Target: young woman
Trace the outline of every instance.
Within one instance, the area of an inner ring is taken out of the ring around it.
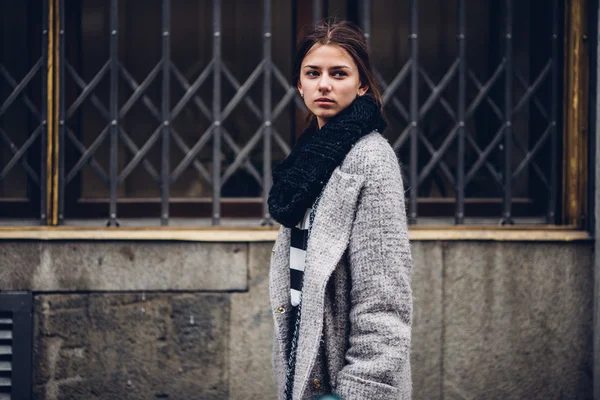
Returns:
[[[273,169],[273,186],[269,195],[269,210],[274,219],[282,224],[272,254],[270,274],[270,293],[275,325],[273,364],[279,399],[312,399],[320,395],[335,394],[345,400],[411,399],[410,349],[412,308],[411,277],[412,262],[407,232],[403,185],[398,161],[394,151],[381,133],[387,125],[382,114],[382,99],[372,72],[368,47],[359,28],[348,22],[314,24],[300,43],[294,66],[294,81],[311,115],[311,125],[303,133],[289,156]]]

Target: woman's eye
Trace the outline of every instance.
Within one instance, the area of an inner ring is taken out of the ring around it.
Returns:
[[[308,71],[306,74],[307,76],[312,77],[318,76],[318,72],[316,71]]]
[[[346,76],[346,73],[342,71],[337,71],[333,73],[333,76],[337,77],[341,77]]]

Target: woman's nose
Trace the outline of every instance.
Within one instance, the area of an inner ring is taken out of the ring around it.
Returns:
[[[319,87],[318,87],[320,91],[331,91],[332,87],[331,86],[331,82],[329,78],[330,77],[323,76],[320,81],[319,83]]]

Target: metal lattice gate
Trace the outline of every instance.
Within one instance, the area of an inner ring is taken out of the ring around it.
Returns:
[[[182,63],[181,50],[186,28],[174,23],[173,13],[182,7],[176,0],[155,0],[145,5],[154,12],[151,26],[137,27],[125,8],[136,6],[119,0],[100,3],[92,1],[43,0],[37,14],[25,13],[39,18],[39,53],[29,58],[25,73],[15,77],[14,68],[6,68],[7,59],[0,60],[0,136],[5,144],[4,161],[0,155],[0,182],[18,169],[26,175],[29,204],[39,202],[41,224],[63,224],[75,208],[86,205],[100,210],[108,225],[118,225],[120,213],[129,203],[138,208],[150,203],[158,206],[151,216],[159,217],[161,225],[168,225],[173,211],[184,203],[209,209],[213,226],[221,223],[223,208],[234,202],[239,209],[259,205],[262,224],[271,224],[266,201],[271,182],[271,165],[289,153],[299,125],[294,116],[307,110],[289,79],[290,69],[282,61],[277,24],[283,5],[266,0],[248,7],[258,18],[245,20],[260,36],[253,37],[243,69],[224,51],[232,39],[228,7],[242,7],[233,0],[200,0],[193,5],[207,24],[200,42],[211,40],[193,68]],[[436,18],[430,7],[436,0],[406,0],[390,11],[374,1],[355,2],[356,19],[371,45],[390,127],[385,132],[403,164],[410,219],[413,223],[426,214],[428,204],[453,216],[454,223],[463,224],[468,216],[495,218],[502,224],[514,224],[514,216],[534,217],[546,224],[560,223],[563,125],[562,101],[564,90],[562,56],[564,5],[554,0],[541,10],[531,2],[472,2],[465,0],[439,4],[447,8]],[[432,43],[431,25],[422,25],[437,18],[447,22],[453,39]],[[16,140],[10,122],[17,104],[27,112],[27,130]],[[331,2],[312,1],[312,20],[333,14]],[[148,60],[135,64],[128,55],[132,47],[150,43]],[[174,188],[190,180],[192,175],[204,194],[178,194]],[[245,194],[226,195],[226,187],[242,183],[254,187]],[[483,25],[489,33],[484,46],[477,33]],[[386,35],[394,35],[396,47],[384,48]],[[92,180],[97,187],[84,196],[81,188]],[[129,37],[138,31],[143,33],[143,41],[133,42]],[[130,185],[141,193],[148,187],[149,198],[127,189]],[[91,43],[104,43],[94,53],[89,50]],[[481,10],[486,11],[486,23],[478,21]],[[474,209],[487,201],[495,207]],[[395,13],[390,22],[385,23],[384,16]]]

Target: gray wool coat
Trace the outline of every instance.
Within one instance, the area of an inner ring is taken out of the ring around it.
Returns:
[[[403,185],[398,160],[388,141],[378,133],[372,133],[358,141],[326,184],[316,211],[307,249],[302,298],[302,316],[299,337],[293,395],[294,400],[312,399],[319,395],[334,393],[346,400],[365,400],[410,399],[412,392],[410,358],[412,305],[411,278],[412,262],[407,230]],[[270,266],[270,294],[275,326],[273,353],[273,365],[278,398],[283,398],[287,360],[286,349],[293,333],[289,330],[291,313],[289,260],[290,228],[281,227],[275,243]]]

